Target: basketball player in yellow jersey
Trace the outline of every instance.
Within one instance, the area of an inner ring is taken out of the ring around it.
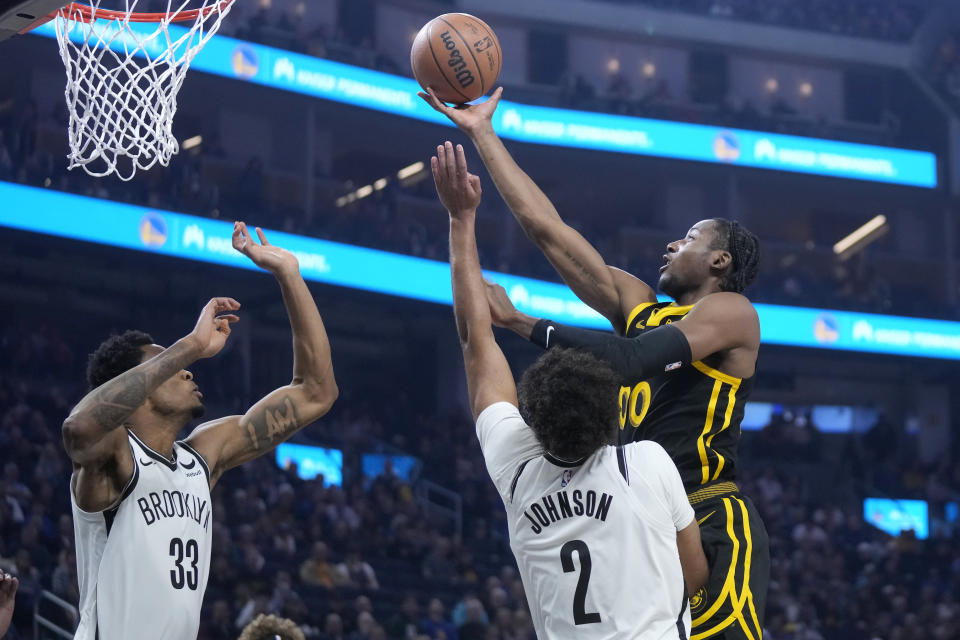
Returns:
[[[692,640],[711,638],[758,640],[762,637],[763,617],[770,570],[767,533],[750,499],[740,494],[735,481],[737,445],[745,405],[751,391],[760,341],[759,321],[754,307],[741,293],[756,275],[759,247],[756,237],[737,223],[717,218],[696,223],[683,238],[667,245],[657,286],[676,302],[658,303],[654,290],[638,278],[606,264],[598,252],[577,231],[565,224],[548,198],[518,166],[493,130],[491,119],[502,93],[499,88],[488,101],[475,106],[449,108],[430,93],[420,94],[433,108],[447,116],[472,139],[497,187],[525,231],[580,299],[607,318],[618,335],[587,331],[518,313],[500,287],[487,287],[494,324],[511,329],[543,347],[573,347],[587,350],[608,361],[623,379],[620,395],[620,442],[651,439],[665,448],[676,464],[697,517],[710,569],[708,585],[691,599]]]

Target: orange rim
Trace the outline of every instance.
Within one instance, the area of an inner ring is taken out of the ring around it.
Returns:
[[[215,11],[221,11],[231,4],[234,0],[221,0],[221,1],[204,9],[183,10],[177,13],[172,18],[168,18],[168,14],[159,12],[149,13],[128,12],[123,11],[104,9],[94,9],[89,5],[73,2],[47,17],[51,18],[58,15],[65,18],[89,23],[99,19],[103,19],[145,23],[157,23],[169,20],[173,22],[194,21],[201,16],[205,18]]]

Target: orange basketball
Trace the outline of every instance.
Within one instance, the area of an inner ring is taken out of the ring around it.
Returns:
[[[435,18],[422,27],[414,41],[411,51],[411,67],[418,82],[425,90],[429,85],[441,101],[459,104],[475,100],[486,94],[493,88],[501,69],[501,50],[498,38],[485,22],[471,15],[462,13],[448,13]]]

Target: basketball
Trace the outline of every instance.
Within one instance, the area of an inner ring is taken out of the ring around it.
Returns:
[[[499,40],[491,28],[483,21],[471,15],[462,13],[448,13],[435,18],[423,26],[414,40],[411,51],[411,66],[415,77],[423,89],[430,87],[441,101],[460,104],[475,100],[486,94],[493,88],[501,69],[501,50]]]

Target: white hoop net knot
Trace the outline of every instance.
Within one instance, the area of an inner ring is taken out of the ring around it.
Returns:
[[[172,131],[172,121],[177,108],[177,95],[192,60],[215,33],[232,6],[233,0],[125,0],[125,9],[113,11],[100,8],[101,0],[92,0],[89,5],[74,3],[59,10],[55,23],[61,56],[66,67],[67,81],[65,94],[69,117],[69,168],[82,167],[88,174],[98,177],[115,174],[122,180],[131,180],[138,169],[147,170],[157,163],[167,166],[180,147]],[[160,7],[156,13],[137,13],[138,4],[145,9]]]

